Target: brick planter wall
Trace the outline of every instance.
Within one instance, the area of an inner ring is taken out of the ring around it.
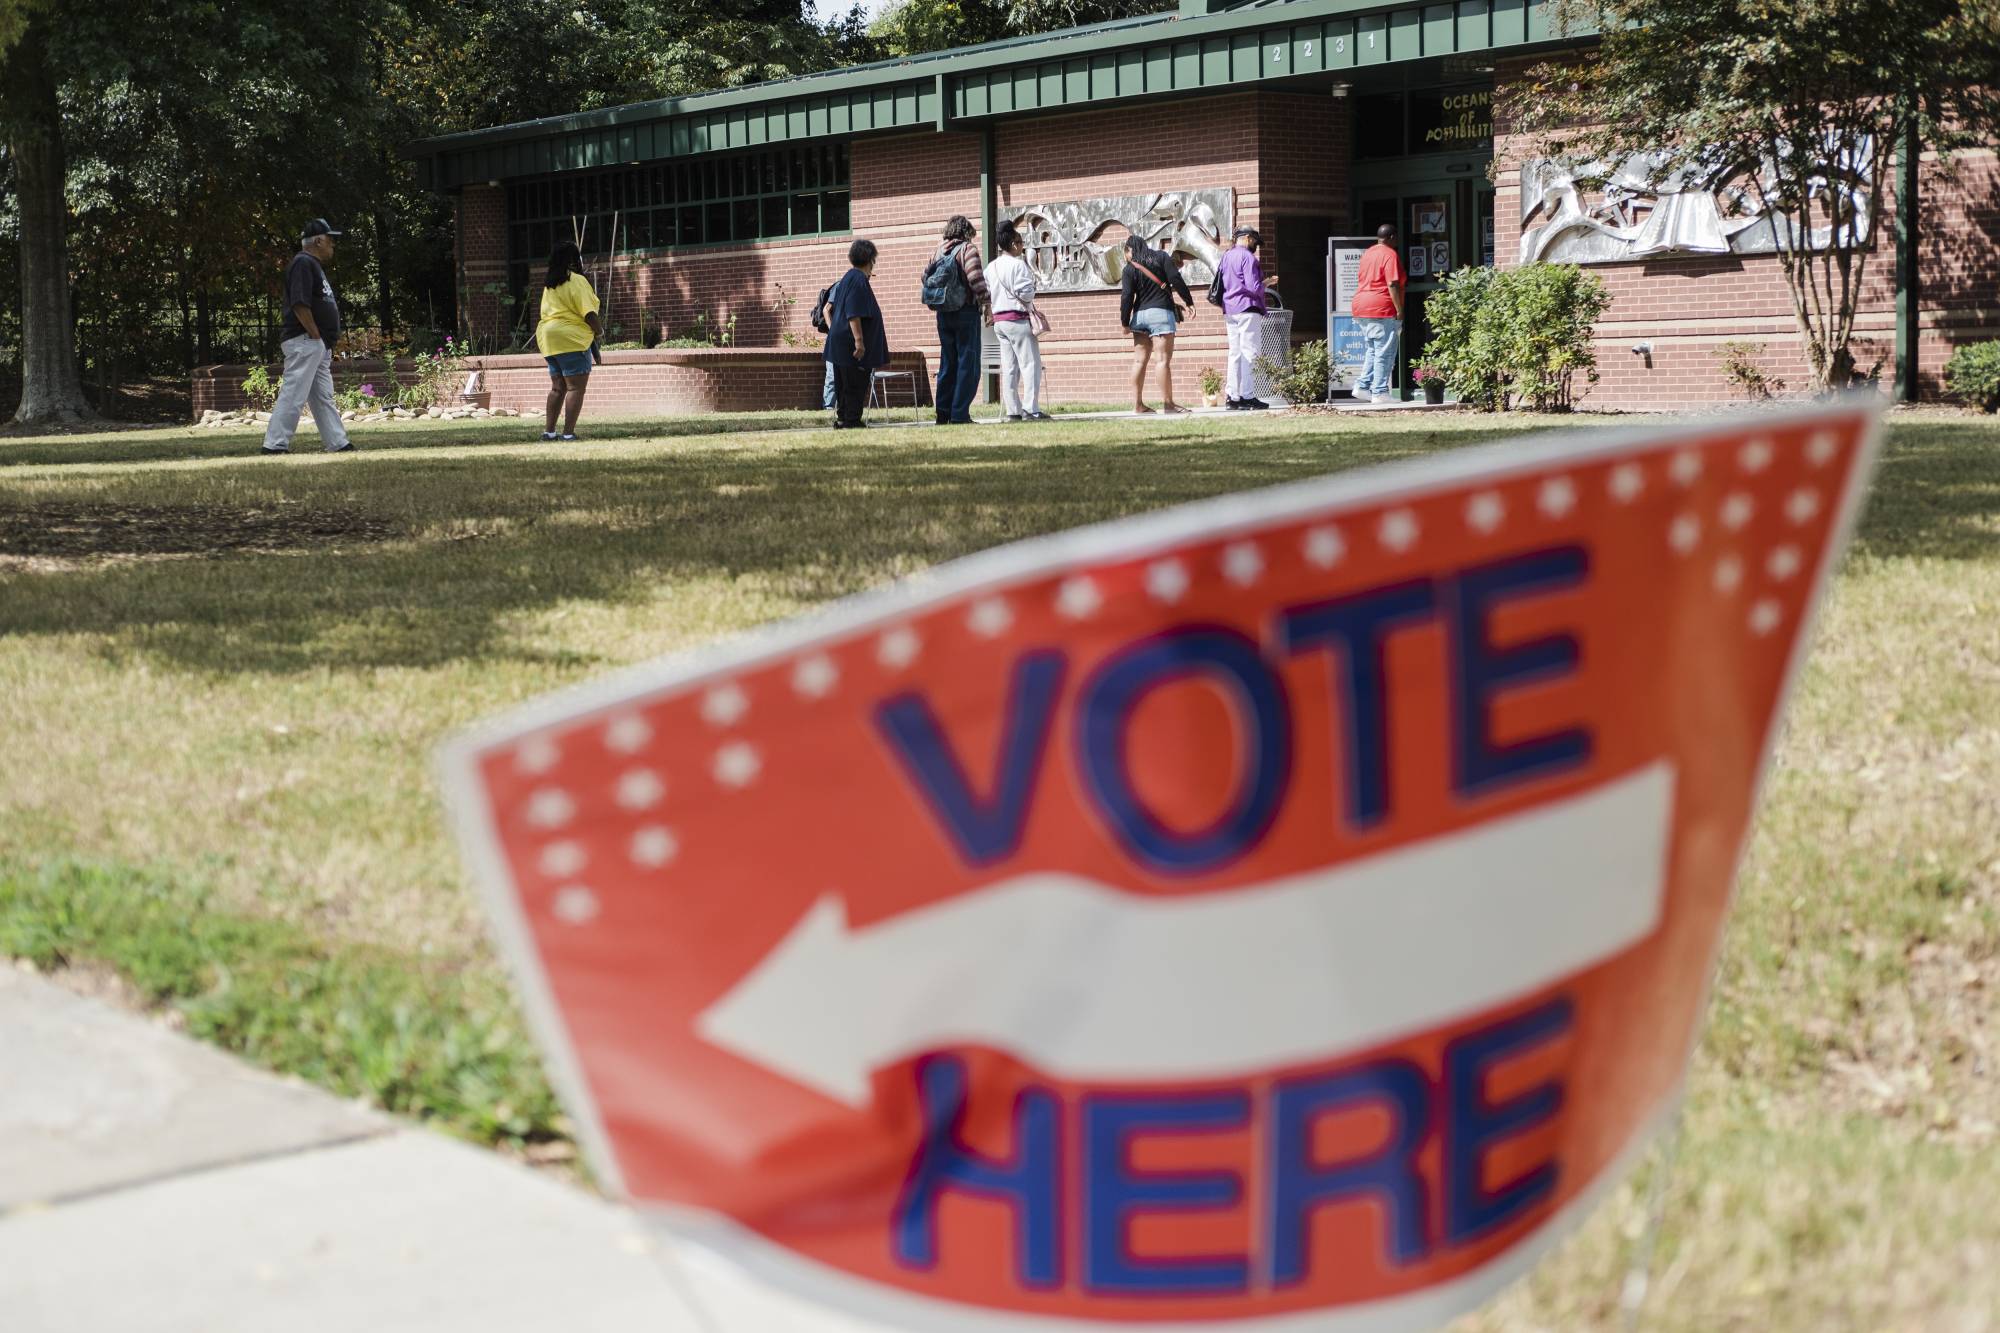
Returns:
[[[787,409],[819,409],[822,402],[823,360],[818,349],[755,348],[672,349],[606,351],[603,364],[591,374],[585,412],[607,414],[658,415]],[[543,409],[550,381],[546,361],[539,355],[517,354],[468,358],[468,369],[480,372],[479,391],[487,395],[487,406],[539,414]],[[246,405],[240,388],[248,366],[220,365],[198,368],[193,374],[192,409],[196,420],[208,409],[232,410]],[[915,373],[921,403],[930,402],[927,362],[919,351],[896,353],[890,369]],[[356,361],[342,364],[338,375],[385,383],[390,370],[380,361]],[[405,382],[415,378],[405,362],[398,369]],[[903,386],[899,383],[891,391],[901,404]]]

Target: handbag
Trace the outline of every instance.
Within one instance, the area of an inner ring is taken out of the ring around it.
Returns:
[[[1192,307],[1183,308],[1173,294],[1173,288],[1163,279],[1144,264],[1135,259],[1128,261],[1132,266],[1152,280],[1166,291],[1179,319],[1191,318],[1193,311]]]

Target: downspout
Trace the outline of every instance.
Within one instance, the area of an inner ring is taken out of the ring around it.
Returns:
[[[1898,155],[1896,254],[1895,345],[1896,370],[1895,399],[1915,403],[1919,395],[1918,321],[1920,306],[1920,289],[1917,242],[1920,212],[1919,183],[1921,152],[1914,115],[1906,112],[1906,124]]]

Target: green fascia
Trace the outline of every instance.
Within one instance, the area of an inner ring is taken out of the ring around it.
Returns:
[[[474,179],[530,175],[855,134],[945,129],[956,122],[1029,111],[1047,111],[1171,92],[1190,95],[1445,55],[1542,47],[1591,35],[1583,24],[1558,32],[1552,14],[1558,0],[1453,0],[1386,7],[1363,0],[1280,0],[1195,16],[1175,11],[692,96],[654,101],[431,138],[409,144],[404,155],[425,162],[431,188],[445,188]],[[549,145],[520,171],[500,169],[498,151],[525,141]],[[653,142],[650,152],[638,149],[640,132]]]

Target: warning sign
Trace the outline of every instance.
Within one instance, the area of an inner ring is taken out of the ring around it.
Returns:
[[[1518,1274],[1673,1104],[1771,736],[1812,609],[1862,492],[1875,444],[1867,409],[1838,408],[1615,439],[1516,443],[1243,495],[1000,549],[749,639],[539,704],[450,746],[444,762],[461,833],[600,1177],[728,1269],[825,1307],[921,1330],[991,1329],[1028,1314],[1064,1328],[1161,1320],[1265,1328],[1352,1313],[1357,1329],[1433,1327]]]

